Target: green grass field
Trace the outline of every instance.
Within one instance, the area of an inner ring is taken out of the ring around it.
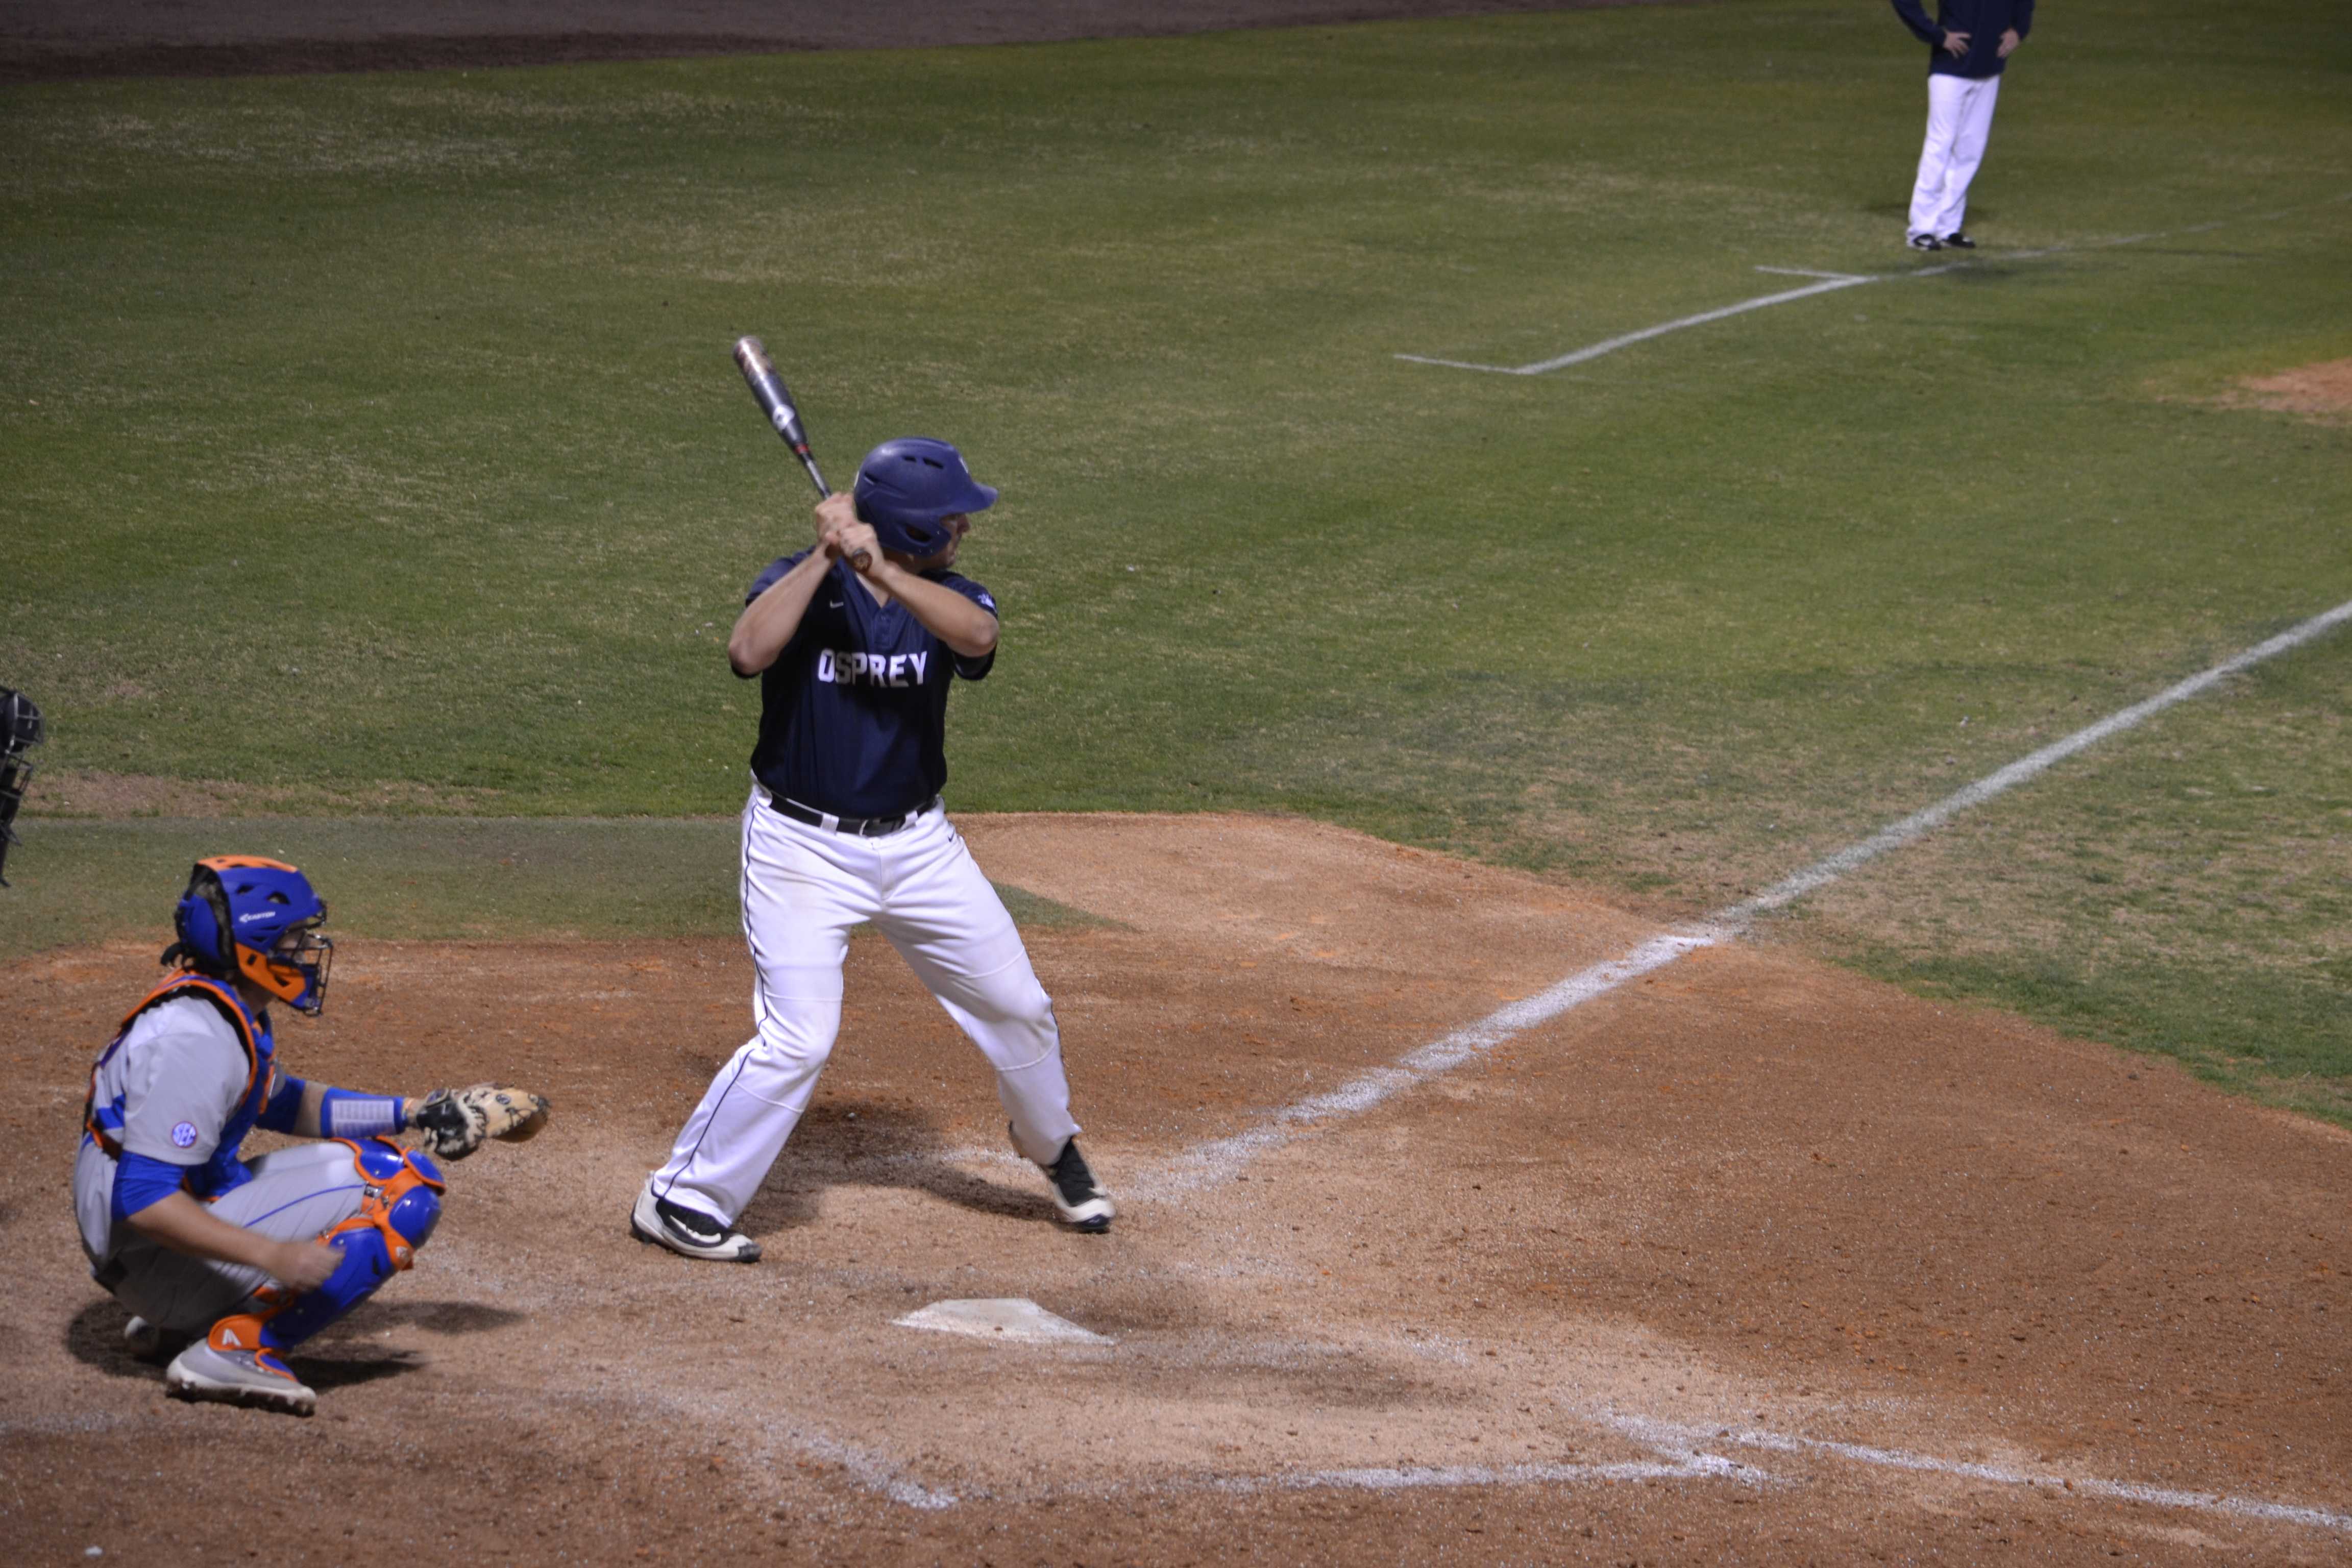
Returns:
[[[1100,44],[384,76],[50,84],[0,91],[0,680],[31,690],[52,719],[49,769],[219,782],[306,818],[375,932],[721,928],[731,923],[724,826],[646,820],[732,814],[756,702],[719,651],[746,581],[804,536],[807,493],[726,359],[738,333],[766,336],[836,478],[874,441],[912,430],[956,439],[1005,497],[966,553],[1005,605],[1006,654],[950,718],[959,809],[1280,809],[1586,880],[1675,913],[1707,910],[2352,593],[2352,433],[2213,401],[2237,377],[2351,354],[2352,138],[2340,29],[2311,5],[2053,7],[2012,68],[1969,225],[1985,245],[1966,271],[1844,290],[1680,332],[1545,377],[1487,376],[1398,361],[1399,353],[1514,364],[1793,284],[1757,266],[1899,273],[1925,264],[1898,245],[1924,105],[1919,51],[1882,7],[1815,3],[1649,8]],[[2235,1084],[2342,1118],[2352,1102],[2352,637],[2336,637],[2160,720],[1822,898],[1780,932],[1853,963],[2195,1061]],[[27,819],[0,912],[0,952],[152,928],[199,828]]]

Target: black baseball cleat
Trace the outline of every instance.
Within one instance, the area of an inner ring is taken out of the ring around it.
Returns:
[[[1977,247],[1976,242],[1963,231],[1954,231],[1953,233],[1941,237],[1940,243],[1943,247],[1964,249],[1973,249]]]
[[[1910,248],[1928,252],[1937,251],[1943,248],[1946,242],[1930,234],[1919,234],[1909,237],[1907,243]]]
[[[757,1242],[712,1218],[655,1194],[650,1178],[640,1193],[633,1209],[631,1232],[638,1240],[663,1247],[688,1258],[755,1264],[761,1253]]]
[[[1067,1141],[1053,1163],[1043,1167],[1048,1180],[1056,1210],[1063,1220],[1083,1233],[1099,1233],[1108,1230],[1116,1212],[1109,1195],[1094,1176],[1073,1140]]]
[[[198,1336],[181,1331],[164,1329],[135,1314],[128,1320],[123,1331],[123,1341],[126,1350],[136,1359],[152,1362],[168,1361],[188,1347]]]

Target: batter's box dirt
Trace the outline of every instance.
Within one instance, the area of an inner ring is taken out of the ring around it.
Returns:
[[[982,1065],[878,938],[853,944],[848,1021],[812,1113],[743,1221],[767,1254],[757,1268],[691,1263],[627,1237],[628,1199],[747,1024],[747,960],[731,943],[418,945],[345,939],[326,1017],[280,1026],[294,1070],[361,1087],[420,1089],[497,1074],[551,1092],[555,1119],[531,1145],[492,1148],[454,1170],[446,1218],[415,1268],[297,1362],[322,1395],[314,1423],[173,1404],[119,1345],[121,1312],[83,1272],[64,1185],[88,1058],[152,969],[152,945],[49,955],[0,970],[13,1158],[0,1176],[15,1373],[0,1391],[0,1516],[27,1560],[110,1558],[471,1556],[478,1510],[418,1504],[354,1524],[354,1499],[496,1499],[506,1559],[664,1560],[762,1553],[824,1561],[1843,1560],[1874,1554],[2197,1561],[2221,1546],[2279,1560],[2341,1558],[2352,1436],[2343,1372],[2352,1138],[2211,1093],[2172,1068],[1762,951],[1706,949],[1433,1081],[1183,1190],[1150,1173],[1655,931],[1575,889],[1297,822],[1254,818],[1034,816],[963,822],[992,876],[1107,921],[1034,931],[1030,947],[1061,1015],[1088,1151],[1125,1206],[1107,1237],[1057,1229],[1036,1173],[1010,1154]],[[1024,1297],[1110,1342],[1010,1346],[894,1326],[932,1300]],[[2317,1510],[2230,1512],[2187,1496]]]

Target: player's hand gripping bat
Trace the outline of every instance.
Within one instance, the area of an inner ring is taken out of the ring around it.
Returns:
[[[732,355],[761,410],[782,439],[804,468],[821,498],[834,494],[813,456],[795,404],[759,338],[746,335],[735,343]],[[853,566],[862,571],[872,563],[869,553],[860,550],[852,558]]]

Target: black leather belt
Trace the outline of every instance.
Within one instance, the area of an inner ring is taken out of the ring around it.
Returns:
[[[895,833],[940,805],[940,796],[936,795],[906,813],[890,816],[859,817],[835,816],[779,795],[771,795],[769,802],[772,809],[787,817],[833,831],[858,837],[877,837]]]

